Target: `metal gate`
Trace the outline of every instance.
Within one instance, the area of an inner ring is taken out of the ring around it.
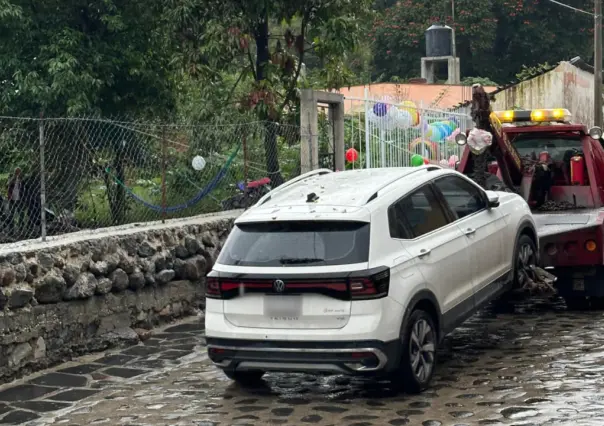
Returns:
[[[454,138],[460,132],[464,132],[473,125],[471,118],[467,113],[461,113],[427,107],[409,100],[380,100],[368,98],[367,91],[365,98],[345,98],[346,115],[345,136],[346,149],[354,148],[358,154],[356,161],[346,163],[348,168],[406,167],[411,165],[411,157],[417,153],[432,163],[448,166],[454,165],[455,160],[461,158],[463,149],[456,144]]]

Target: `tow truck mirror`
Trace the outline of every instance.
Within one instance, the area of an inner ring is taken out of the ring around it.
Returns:
[[[602,138],[603,132],[601,128],[597,126],[593,126],[589,131],[589,135],[595,140],[599,140]]]
[[[467,142],[467,137],[465,133],[460,133],[455,136],[455,142],[460,146],[464,146]]]
[[[491,208],[495,208],[499,206],[500,205],[499,201],[499,197],[497,193],[493,191],[486,191],[486,193],[488,201],[488,207]]]

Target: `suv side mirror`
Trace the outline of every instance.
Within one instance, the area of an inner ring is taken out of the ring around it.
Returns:
[[[499,206],[500,205],[499,201],[499,197],[497,193],[493,191],[486,191],[486,193],[488,200],[488,207],[490,208],[494,208]]]

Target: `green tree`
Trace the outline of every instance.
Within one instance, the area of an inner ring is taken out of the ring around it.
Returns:
[[[310,73],[305,73],[305,62],[315,62],[316,72],[312,73],[310,84],[322,81],[324,87],[343,87],[353,76],[348,72],[347,57],[359,44],[363,19],[370,12],[371,0],[305,0],[297,1],[275,0],[170,0],[167,18],[178,41],[175,59],[187,74],[218,85],[224,84],[225,76],[233,73],[238,75],[225,101],[229,101],[239,85],[248,83],[250,89],[238,101],[242,109],[254,111],[261,120],[266,121],[265,151],[267,172],[276,185],[283,183],[279,165],[276,123],[286,121],[288,116],[295,116],[299,87],[309,84]]]
[[[370,34],[374,43],[375,61],[374,77],[383,74],[387,77],[397,76],[403,78],[415,76],[419,73],[420,58],[425,55],[424,31],[434,23],[445,23],[456,28],[457,53],[460,58],[462,75],[474,75],[485,76],[495,81],[506,83],[512,80],[523,65],[532,66],[544,62],[555,63],[579,55],[590,61],[592,54],[592,21],[585,15],[573,12],[554,3],[537,0],[512,1],[504,0],[481,1],[455,0],[456,15],[454,24],[451,19],[451,0],[401,0],[381,14],[375,22],[373,30]],[[593,5],[591,0],[576,0],[573,5],[590,11]]]
[[[18,116],[79,116],[84,115],[146,117],[164,116],[174,105],[169,49],[171,44],[164,29],[164,3],[159,0],[48,0],[41,1],[0,0],[0,114]],[[74,163],[72,143],[91,144],[95,149],[109,151],[111,159],[108,164],[123,182],[126,158],[121,144],[116,137],[103,141],[99,135],[93,135],[83,126],[72,125],[47,130],[56,132],[54,140],[64,145],[53,149],[60,151],[62,162],[53,170],[49,170],[49,178],[57,192],[74,185],[73,175],[65,174],[66,169],[75,173],[91,167],[92,159],[88,155]],[[114,223],[120,223],[124,220],[125,196],[123,188],[117,186],[114,191],[107,191]],[[77,195],[71,196],[70,207],[75,203]]]

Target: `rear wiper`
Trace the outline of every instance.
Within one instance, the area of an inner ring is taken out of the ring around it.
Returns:
[[[296,264],[315,263],[324,261],[324,259],[316,258],[288,258],[284,257],[279,259],[280,263],[283,264]]]

